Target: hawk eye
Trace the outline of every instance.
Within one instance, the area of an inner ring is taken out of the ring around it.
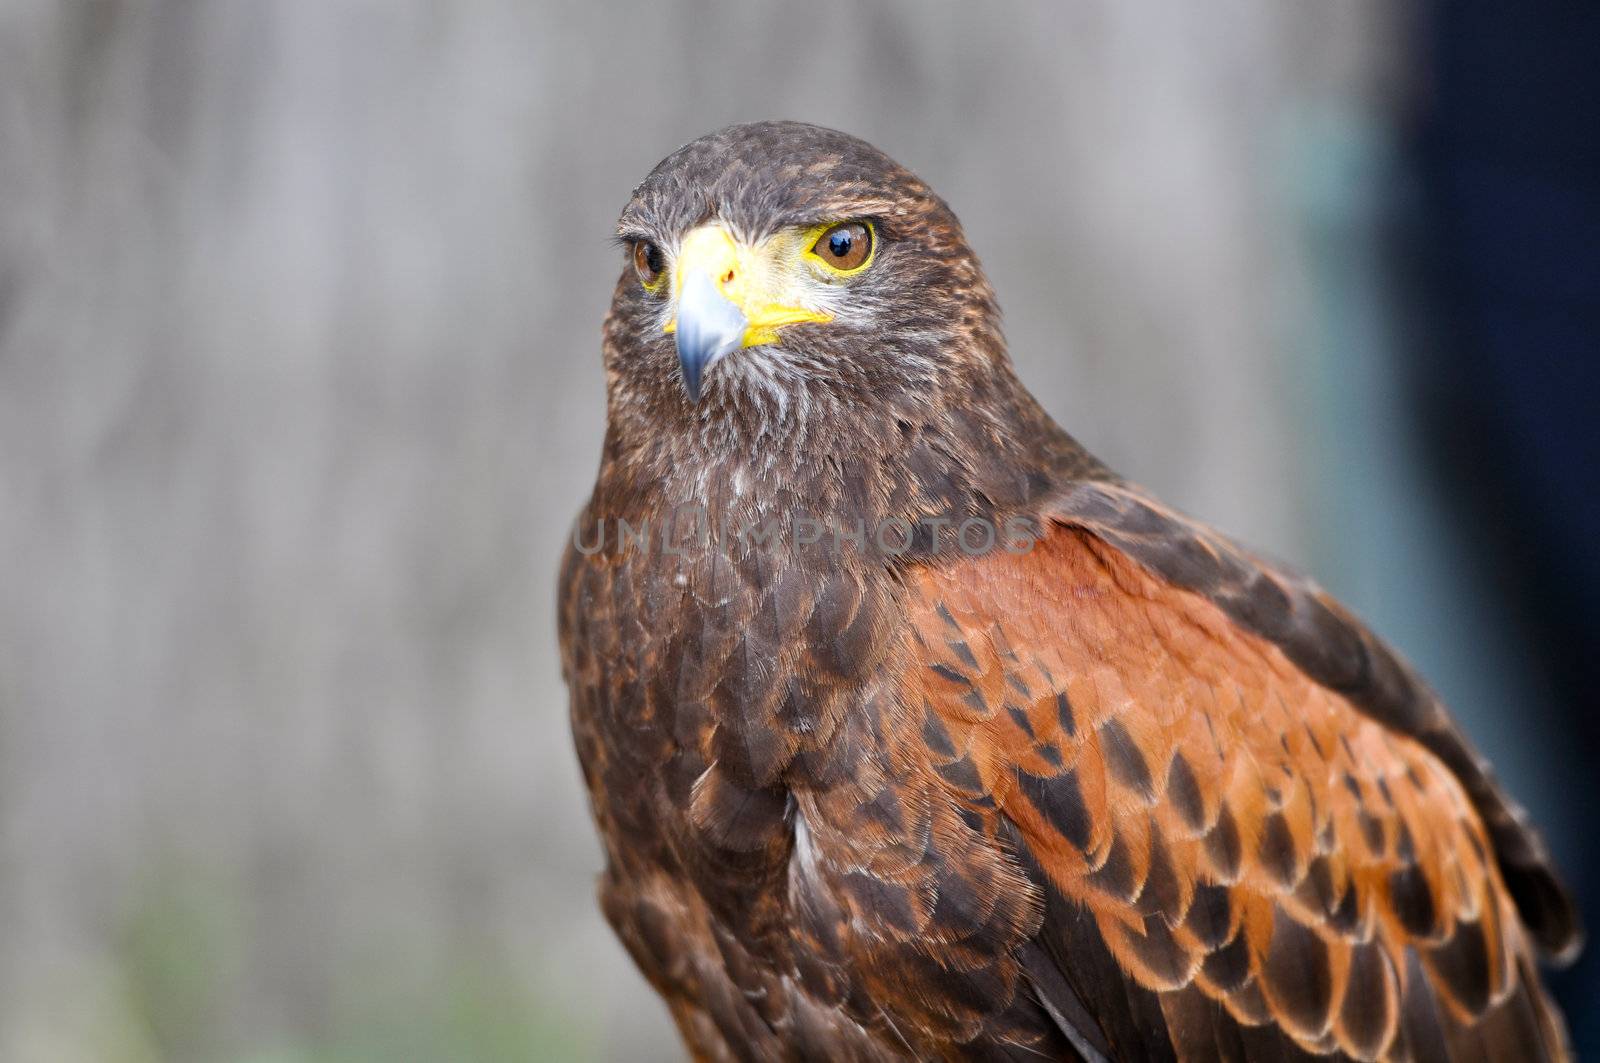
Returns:
[[[665,268],[665,258],[660,248],[650,241],[638,241],[633,246],[633,264],[636,272],[646,288],[655,288],[660,284]]]
[[[821,234],[811,249],[811,253],[833,270],[846,273],[856,271],[864,267],[871,256],[873,248],[873,231],[870,225],[864,222],[846,222],[831,226]]]

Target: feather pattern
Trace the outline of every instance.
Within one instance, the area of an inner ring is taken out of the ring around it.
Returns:
[[[599,475],[563,565],[559,597],[562,656],[577,752],[606,854],[600,905],[699,1060],[1291,1060],[1564,1060],[1562,1020],[1539,984],[1535,958],[1571,956],[1582,932],[1542,842],[1425,683],[1315,584],[1258,558],[1118,479],[1047,417],[1011,372],[993,295],[950,210],[918,179],[854,137],[795,123],[763,123],[714,133],[668,157],[634,193],[619,227],[624,239],[670,241],[712,215],[744,237],[831,219],[871,217],[883,238],[872,269],[831,300],[839,315],[712,366],[694,403],[678,381],[660,299],[624,274],[603,331],[609,426]],[[960,535],[969,524],[1028,533],[995,536],[975,552]]]
[[[920,571],[910,603],[918,652],[907,675],[908,697],[939,721],[925,754],[936,775],[952,760],[974,764],[983,811],[1074,921],[1068,938],[1099,937],[1121,977],[1156,995],[1163,1015],[1191,1025],[1206,1003],[1238,1027],[1273,1027],[1307,1054],[1338,1052],[1356,1059],[1404,1057],[1402,1018],[1422,996],[1441,1030],[1486,1031],[1507,1025],[1510,1012],[1548,1010],[1538,986],[1523,977],[1532,949],[1468,788],[1426,744],[1364,713],[1346,696],[1316,682],[1278,645],[1244,628],[1218,603],[1166,580],[1053,507],[1058,525],[1027,556],[996,554]],[[1073,496],[1129,494],[1124,485],[1079,486]],[[975,716],[974,700],[1015,710]],[[1046,915],[1042,932],[1048,938],[1065,915]],[[968,801],[968,790],[945,788],[950,800]],[[1073,950],[1059,948],[1070,980]]]

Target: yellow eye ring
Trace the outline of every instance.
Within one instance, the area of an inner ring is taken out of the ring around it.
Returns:
[[[649,291],[658,291],[663,285],[666,275],[666,262],[664,254],[657,244],[647,241],[641,240],[633,243],[632,254],[632,263],[642,285]]]
[[[875,228],[870,221],[855,220],[851,221],[825,223],[807,231],[802,242],[807,248],[805,255],[833,276],[846,277],[858,275],[870,267],[877,250],[877,238]]]

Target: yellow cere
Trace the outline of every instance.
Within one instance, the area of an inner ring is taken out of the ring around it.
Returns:
[[[709,223],[691,230],[682,240],[673,265],[673,292],[684,291],[683,279],[694,269],[708,272],[720,292],[742,311],[747,323],[742,345],[747,347],[775,342],[780,327],[803,322],[826,323],[834,316],[816,305],[819,285],[827,284],[819,272],[836,276],[842,274],[809,252],[819,234],[829,227],[782,230],[754,248],[740,243],[721,224]],[[676,330],[676,314],[663,329],[670,334]]]

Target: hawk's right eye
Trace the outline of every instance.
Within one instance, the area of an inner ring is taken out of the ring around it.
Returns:
[[[641,281],[647,289],[654,289],[660,285],[666,267],[664,255],[658,246],[648,241],[638,241],[633,246],[633,261],[634,267]]]

